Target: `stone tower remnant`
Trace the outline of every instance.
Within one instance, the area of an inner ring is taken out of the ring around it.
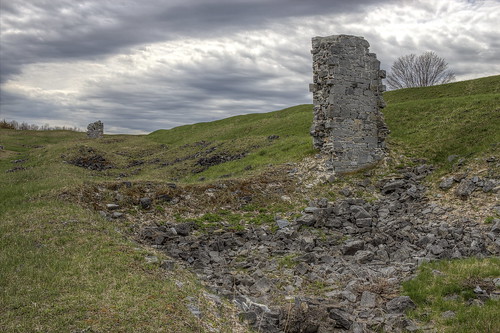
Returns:
[[[93,123],[90,123],[87,127],[87,137],[90,138],[99,138],[103,137],[103,130],[104,126],[102,122],[100,120]]]
[[[335,35],[326,37],[313,37],[312,42],[313,66],[313,82],[310,86],[310,90],[313,94],[314,112],[314,118],[311,130],[314,147],[321,150],[322,154],[329,156],[328,169],[338,173],[354,171],[370,166],[383,158],[385,151],[385,138],[389,131],[386,126],[380,109],[386,106],[381,95],[385,88],[381,81],[385,76],[385,71],[380,70],[380,64],[374,53],[369,53],[369,43],[362,37],[343,35]]]

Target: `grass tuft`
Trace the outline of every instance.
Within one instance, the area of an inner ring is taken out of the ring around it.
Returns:
[[[498,314],[500,307],[500,300],[489,299],[485,301],[478,299],[473,290],[478,286],[490,293],[496,290],[492,279],[500,277],[500,258],[488,258],[484,259],[474,258],[440,261],[422,265],[419,270],[418,275],[413,279],[403,284],[403,291],[417,304],[417,308],[411,312],[410,316],[421,321],[433,323],[442,332],[494,332],[500,325],[500,318]],[[447,311],[455,312],[455,317],[447,318],[442,314]]]

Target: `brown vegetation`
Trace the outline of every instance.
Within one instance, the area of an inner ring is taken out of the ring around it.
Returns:
[[[81,132],[81,129],[76,127],[62,126],[50,126],[49,124],[45,124],[41,126],[34,124],[29,124],[26,122],[19,123],[16,120],[8,121],[4,119],[0,121],[0,129],[26,130],[40,131],[51,130],[66,130],[70,131]]]

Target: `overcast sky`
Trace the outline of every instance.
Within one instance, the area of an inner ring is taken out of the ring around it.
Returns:
[[[42,125],[86,127],[88,123],[98,120],[104,121],[106,133],[148,133],[157,129],[219,119],[240,114],[272,111],[313,101],[307,85],[312,81],[311,37],[338,34],[362,35],[370,44],[370,51],[376,53],[383,69],[388,69],[397,57],[411,53],[419,54],[431,50],[446,59],[458,80],[463,80],[500,74],[500,0],[222,0],[1,0],[0,5],[0,119],[14,120]]]

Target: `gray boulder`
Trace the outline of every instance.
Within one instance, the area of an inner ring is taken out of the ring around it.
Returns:
[[[458,197],[464,200],[465,200],[475,191],[477,187],[475,183],[470,179],[463,179],[460,183],[458,187],[456,188],[455,193]]]
[[[289,226],[290,224],[290,222],[288,220],[284,219],[278,219],[276,222],[277,225],[279,229],[283,229]]]
[[[349,330],[353,322],[350,318],[349,314],[346,312],[336,308],[330,308],[329,310],[328,308],[329,316],[330,318],[336,321],[335,327],[344,329]]]
[[[498,234],[500,234],[500,219],[494,219],[493,222],[494,222],[493,226],[492,226],[490,231],[493,233]]]
[[[448,177],[444,179],[443,179],[440,184],[439,187],[444,190],[450,189],[453,186],[454,182],[454,178],[452,177]]]
[[[310,214],[305,214],[303,215],[295,221],[300,225],[313,226],[316,222],[317,221],[316,217],[312,214],[308,213]]]
[[[403,313],[408,310],[410,309],[414,309],[416,306],[409,296],[400,296],[391,300],[386,304],[386,308],[389,313]]]
[[[152,202],[150,198],[145,197],[140,199],[140,205],[142,209],[148,209],[152,206],[151,205]]]
[[[365,245],[364,241],[360,240],[355,240],[347,243],[343,246],[342,251],[344,255],[354,255],[356,252],[364,249],[364,245]]]

